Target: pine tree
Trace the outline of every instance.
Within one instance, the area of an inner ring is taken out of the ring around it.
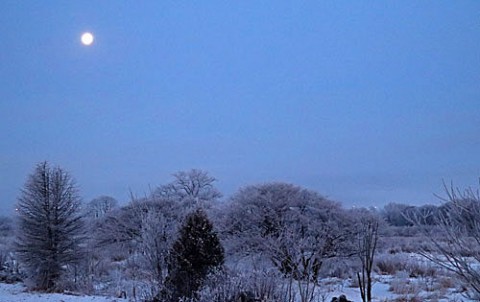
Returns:
[[[195,298],[195,292],[200,289],[205,278],[209,272],[223,264],[224,258],[224,250],[216,234],[213,229],[213,226],[204,212],[200,208],[194,212],[188,215],[184,224],[180,230],[179,237],[173,245],[169,284],[171,288],[173,301],[178,301],[179,297]]]

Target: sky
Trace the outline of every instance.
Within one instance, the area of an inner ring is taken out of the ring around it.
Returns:
[[[460,187],[477,186],[480,173],[480,1],[13,1],[0,1],[0,214],[12,212],[21,188],[37,163],[46,160],[67,170],[75,179],[85,202],[105,194],[127,203],[130,195],[143,196],[157,186],[172,181],[171,173],[194,168],[205,170],[218,179],[217,185],[227,198],[243,186],[273,181],[290,182],[316,191],[347,206],[381,206],[390,202],[414,204],[440,203],[434,194],[443,194],[442,180]],[[91,46],[81,45],[80,36],[84,31],[91,31],[96,39]]]

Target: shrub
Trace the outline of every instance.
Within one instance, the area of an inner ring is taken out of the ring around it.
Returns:
[[[401,271],[396,274],[394,279],[391,281],[389,290],[396,294],[405,295],[417,295],[420,293],[421,289],[418,283],[416,282],[412,282],[409,277],[408,273],[404,271]]]
[[[398,254],[390,255],[388,254],[378,255],[375,262],[376,268],[377,273],[387,275],[395,275],[399,271],[407,271],[407,264],[408,258],[403,254]]]
[[[218,270],[208,276],[204,283],[204,287],[197,292],[198,302],[214,302],[237,301],[248,298],[264,301],[289,301],[284,298],[288,296],[288,288],[281,285],[286,284],[277,270],[270,269],[270,270],[265,269],[259,270],[253,270],[247,273],[243,272],[228,270]],[[295,292],[291,294],[295,297]]]

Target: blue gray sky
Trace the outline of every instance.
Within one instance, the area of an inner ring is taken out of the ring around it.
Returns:
[[[20,189],[37,163],[46,160],[67,170],[74,176],[86,201],[100,195],[110,195],[121,201],[129,200],[129,191],[141,196],[157,185],[170,181],[172,172],[194,168],[206,170],[218,179],[218,187],[227,197],[242,186],[269,181],[287,181],[315,190],[346,205],[383,205],[389,202],[419,204],[439,202],[432,194],[442,192],[442,178],[461,187],[477,184],[480,171],[480,1],[62,1],[6,1],[0,3],[0,200],[0,211],[7,213],[13,210]],[[83,31],[91,31],[97,40],[87,48],[79,42]]]

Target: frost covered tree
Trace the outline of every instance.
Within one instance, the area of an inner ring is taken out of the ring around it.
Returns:
[[[357,272],[357,279],[358,279],[361,296],[363,302],[372,302],[372,289],[373,283],[372,276],[374,259],[377,251],[377,245],[379,237],[379,230],[381,219],[375,212],[364,209],[357,210],[354,210],[352,214],[356,217],[357,222],[355,225],[358,247],[357,255],[362,265],[361,268],[361,272]]]
[[[0,237],[5,237],[11,235],[13,232],[13,221],[10,217],[4,216],[0,216]]]
[[[169,282],[170,286],[172,301],[177,301],[182,297],[191,298],[195,297],[195,293],[200,289],[207,275],[215,269],[222,265],[224,261],[224,250],[217,235],[213,229],[213,226],[206,215],[201,209],[197,209],[196,211],[188,215],[185,222],[180,229],[178,238],[173,245],[171,253],[171,266]]]
[[[93,244],[100,261],[106,264],[121,261],[126,264],[118,275],[118,283],[134,281],[131,286],[123,289],[130,296],[155,297],[159,297],[161,292],[165,292],[165,280],[169,273],[169,255],[178,229],[179,221],[183,220],[183,210],[177,202],[171,200],[159,198],[145,198],[137,200],[133,200],[130,204],[116,209],[108,213],[103,217],[94,221]],[[134,290],[134,283],[141,283],[145,286],[138,287]]]
[[[409,205],[396,203],[390,203],[386,205],[385,205],[382,211],[382,215],[389,224],[394,226],[403,227],[410,226],[413,224],[410,220],[405,217],[405,213],[408,211],[413,207]]]
[[[19,259],[26,270],[29,278],[33,283],[35,289],[46,291],[60,290],[60,279],[67,268],[78,263],[81,258],[81,245],[83,237],[84,224],[79,214],[80,199],[76,185],[70,174],[58,167],[52,167],[46,162],[39,163],[33,173],[29,176],[18,200],[17,208],[18,214],[18,225],[16,247]]]
[[[167,200],[154,200],[156,201],[145,202],[136,204],[137,214],[140,218],[141,227],[140,231],[139,244],[135,247],[140,255],[140,264],[146,278],[152,281],[152,296],[157,296],[160,292],[165,291],[165,280],[169,273],[169,268],[168,266],[170,251],[174,242],[180,214],[178,207],[174,202]]]
[[[225,216],[225,236],[228,242],[229,252],[237,255],[254,257],[259,254],[263,255],[286,277],[295,281],[302,301],[311,301],[313,296],[321,268],[325,260],[348,253],[350,246],[347,242],[351,242],[350,221],[339,204],[325,198],[317,193],[291,184],[281,183],[269,183],[265,184],[249,186],[242,189],[233,196],[230,210]]]
[[[426,238],[422,247],[420,254],[426,258],[443,267],[443,268],[456,274],[468,289],[467,295],[472,299],[480,302],[480,205],[480,192],[471,188],[464,190],[445,186],[446,198],[441,198],[445,203],[436,211],[432,213],[422,212],[413,212],[405,216],[411,221],[421,228]],[[433,220],[433,226],[429,222]]]
[[[220,192],[215,186],[216,179],[208,174],[206,171],[195,169],[187,171],[181,171],[173,174],[174,180],[170,183],[158,187],[155,191],[153,195],[157,198],[173,200],[180,202],[187,208],[204,207],[206,203],[214,201],[218,199],[223,195]]]
[[[115,252],[115,250],[121,253],[124,253],[132,249],[136,242],[138,242],[141,234],[141,217],[138,215],[140,210],[137,208],[137,204],[129,204],[129,205],[116,209],[108,213],[102,218],[97,220],[92,223],[94,231],[94,240],[96,245],[103,248],[112,247]]]
[[[9,217],[4,216],[0,216],[0,281],[13,281],[16,277],[16,269],[15,260],[13,256],[13,248],[12,244],[14,239],[14,229],[13,220]]]
[[[95,198],[88,203],[87,204],[85,210],[87,216],[91,218],[96,219],[100,218],[104,216],[109,212],[117,208],[118,203],[117,200],[112,197],[108,196],[100,196],[96,198]]]

